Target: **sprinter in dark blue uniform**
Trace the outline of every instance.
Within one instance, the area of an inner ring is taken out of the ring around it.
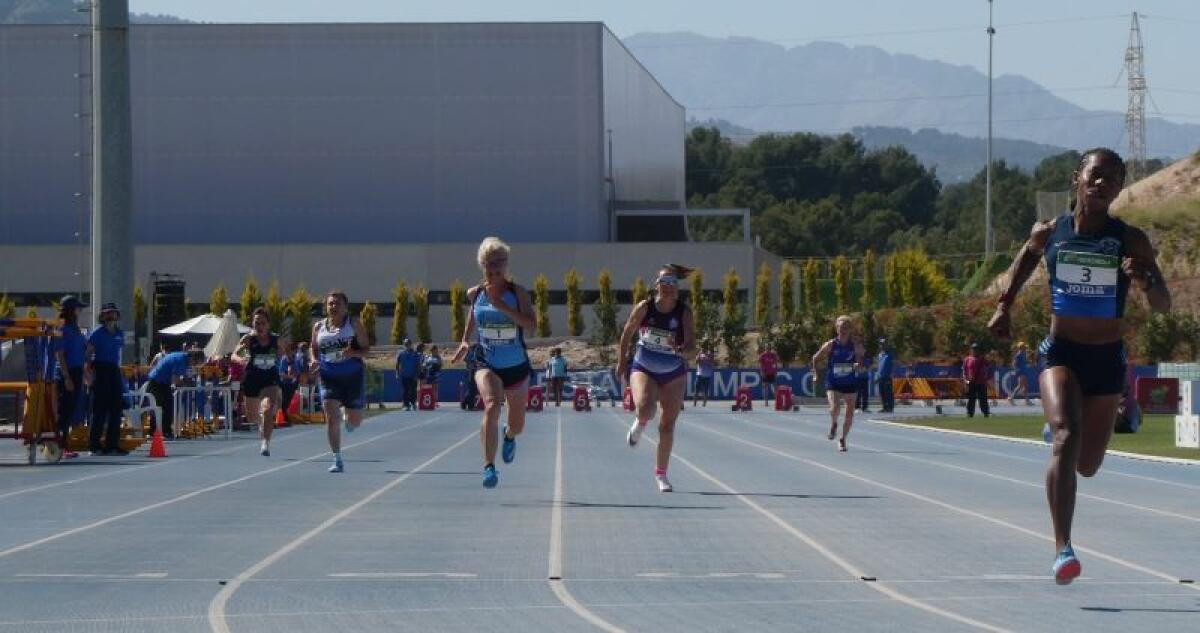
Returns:
[[[812,358],[812,367],[815,375],[821,362],[828,358],[828,365],[825,378],[825,386],[830,409],[831,423],[828,439],[833,440],[837,437],[838,417],[841,408],[845,406],[846,411],[841,437],[836,445],[840,452],[847,452],[846,440],[853,421],[858,385],[856,372],[862,368],[866,348],[852,337],[852,322],[851,317],[844,315],[837,317],[835,324],[836,336],[824,344]]]
[[[1153,312],[1168,312],[1172,301],[1155,259],[1155,252],[1145,233],[1110,215],[1109,208],[1123,186],[1126,170],[1122,158],[1110,149],[1098,148],[1085,152],[1071,181],[1074,198],[1070,211],[1055,219],[1036,223],[1027,241],[1008,272],[1009,282],[988,325],[994,335],[1007,339],[1011,328],[1010,308],[1022,286],[1043,259],[1048,273],[1052,314],[1050,335],[1039,348],[1045,352],[1046,368],[1038,378],[1045,417],[1052,430],[1053,450],[1046,476],[1047,494],[1055,536],[1057,557],[1052,567],[1057,584],[1068,584],[1082,572],[1070,542],[1076,494],[1076,474],[1090,477],[1099,470],[1110,439],[1126,376],[1126,364],[1122,322],[1126,295],[1131,285],[1144,292]]]

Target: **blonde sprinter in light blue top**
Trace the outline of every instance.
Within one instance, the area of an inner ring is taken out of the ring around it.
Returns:
[[[537,324],[528,292],[508,279],[509,246],[495,236],[483,239],[478,249],[477,261],[485,280],[468,291],[468,301],[471,306],[461,344],[452,361],[458,363],[465,357],[474,342],[482,345],[484,352],[483,362],[473,376],[484,406],[481,428],[481,445],[484,459],[483,486],[493,489],[499,482],[494,460],[497,449],[497,426],[502,403],[508,406],[502,455],[505,464],[515,460],[516,438],[523,430],[526,411],[526,392],[531,369],[524,347],[524,331],[533,329]]]

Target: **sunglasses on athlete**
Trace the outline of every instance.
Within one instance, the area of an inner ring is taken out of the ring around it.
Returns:
[[[678,280],[675,276],[669,275],[662,275],[656,279],[655,283],[658,284],[667,285],[673,287],[678,287]]]

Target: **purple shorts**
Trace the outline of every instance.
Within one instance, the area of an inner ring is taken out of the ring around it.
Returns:
[[[661,387],[673,381],[678,378],[686,375],[688,371],[686,363],[680,363],[677,368],[667,372],[655,372],[648,369],[636,361],[633,361],[630,366],[631,372],[640,372],[649,376]]]

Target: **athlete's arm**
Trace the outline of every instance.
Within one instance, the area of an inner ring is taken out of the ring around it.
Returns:
[[[856,354],[856,361],[860,369],[864,369],[867,367],[866,362],[865,348],[860,342],[856,342],[856,346],[855,350]]]
[[[1150,241],[1143,231],[1134,227],[1127,227],[1126,240],[1128,256],[1123,259],[1121,265],[1122,272],[1128,276],[1132,284],[1144,292],[1153,311],[1163,313],[1170,311],[1172,303],[1171,295],[1156,261],[1156,254]]]
[[[536,329],[536,317],[528,291],[522,287],[514,284],[514,292],[518,301],[518,307],[515,315],[509,315],[513,318],[517,325],[525,330],[532,331]]]
[[[319,321],[312,326],[309,351],[309,368],[317,368],[319,363],[318,352],[318,329]]]
[[[232,356],[232,360],[238,364],[245,365],[249,364],[250,360],[248,356],[243,356],[243,352],[247,350],[251,337],[255,337],[258,335],[252,334],[248,334],[240,340],[238,345],[235,349]]]
[[[467,294],[467,302],[470,307],[467,312],[467,316],[468,320],[463,331],[463,336],[459,346],[452,360],[453,364],[461,361],[469,351],[470,346],[470,342],[475,336],[476,325],[473,307],[479,292],[482,291],[482,286],[477,286],[470,289]]]
[[[370,341],[364,325],[360,319],[351,318],[351,323],[354,331],[358,349],[349,348],[345,350],[348,355],[352,355],[361,359],[365,359],[370,349]]]
[[[816,372],[820,363],[829,355],[832,345],[832,341],[826,341],[813,356],[811,360],[811,365],[814,372]]]
[[[619,378],[623,378],[625,371],[629,364],[628,351],[638,327],[645,315],[649,304],[648,300],[644,300],[632,310],[622,332],[618,348],[618,357],[617,368],[620,375]]]
[[[1008,285],[1001,294],[995,311],[988,324],[989,331],[998,338],[1006,340],[1010,337],[1011,319],[1010,311],[1018,293],[1039,264],[1050,236],[1055,228],[1056,220],[1037,221],[1032,227],[1030,236],[1014,260],[1008,271]]]

